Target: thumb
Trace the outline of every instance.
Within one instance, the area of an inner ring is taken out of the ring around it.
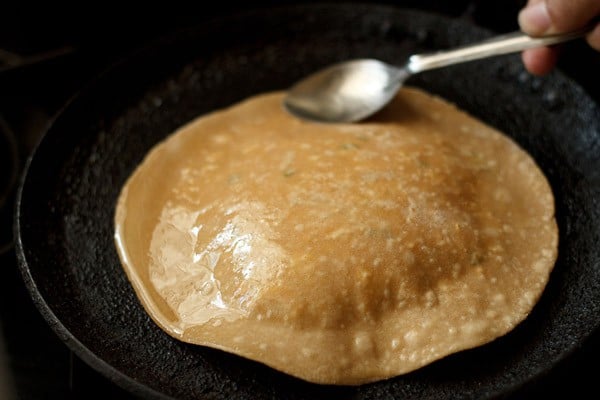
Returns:
[[[522,30],[532,36],[565,32],[578,29],[584,26],[600,13],[600,0],[533,0],[519,13],[519,23]]]

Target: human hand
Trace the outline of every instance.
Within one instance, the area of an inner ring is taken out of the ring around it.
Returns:
[[[594,18],[600,14],[600,0],[529,0],[527,6],[519,13],[519,22],[521,29],[529,35],[536,36],[567,32],[582,28]],[[543,75],[551,71],[557,62],[558,54],[558,48],[543,47],[524,51],[522,57],[526,68],[532,73],[538,75]],[[600,51],[600,22],[587,36],[587,41],[592,48]]]

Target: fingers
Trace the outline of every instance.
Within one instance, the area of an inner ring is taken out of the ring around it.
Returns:
[[[518,16],[518,21],[521,28],[527,34],[535,36],[542,35],[550,28],[551,21],[546,2],[545,0],[534,0],[528,2],[527,6],[523,9],[521,11]]]
[[[598,51],[600,51],[600,24],[597,24],[593,31],[587,36],[587,40],[591,47]]]
[[[519,23],[523,31],[533,36],[539,36],[576,30],[583,27],[600,14],[600,0],[529,0],[527,6],[519,13]],[[525,51],[522,57],[526,67],[532,74],[541,75],[548,73],[556,64],[559,51],[554,48],[539,48]],[[600,24],[598,24],[586,38],[591,47],[600,51]]]
[[[537,36],[541,35],[571,31],[581,28],[591,21],[594,17],[600,14],[600,0],[535,0],[529,2],[519,15],[519,23],[522,30],[531,35]]]
[[[527,50],[523,52],[522,59],[525,66],[528,71],[535,75],[544,75],[549,73],[555,66],[558,58],[558,51],[556,48],[542,47]]]

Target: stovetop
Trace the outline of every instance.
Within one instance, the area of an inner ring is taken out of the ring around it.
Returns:
[[[248,8],[300,2],[264,1],[239,4],[225,1],[196,12],[183,13],[163,9],[147,10],[142,14],[98,7],[99,11],[91,21],[83,10],[57,10],[52,3],[32,14],[24,5],[11,10],[10,5],[0,5],[0,398],[38,399],[55,398],[134,398],[92,369],[69,350],[52,331],[34,307],[25,288],[17,267],[12,241],[12,219],[15,189],[25,161],[52,118],[77,90],[107,67],[141,45],[176,29],[200,23],[206,19]],[[553,394],[572,394],[574,390],[598,395],[599,369],[592,367],[600,357],[600,334],[596,334],[571,357],[541,380],[529,386],[516,396],[525,398]],[[517,30],[516,13],[525,1],[494,0],[416,1],[394,1],[389,3],[461,17],[498,32]],[[600,57],[582,44],[573,44],[563,57],[560,68],[584,87],[595,100],[600,103],[600,82],[595,71],[600,71]]]

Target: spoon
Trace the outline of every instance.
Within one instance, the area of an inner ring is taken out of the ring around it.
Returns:
[[[284,102],[286,109],[294,115],[301,118],[319,122],[355,122],[370,116],[385,106],[395,95],[409,77],[420,72],[483,58],[522,51],[529,48],[552,45],[578,38],[589,32],[589,28],[578,31],[556,35],[540,37],[531,37],[521,32],[516,32],[500,36],[475,44],[465,46],[450,50],[425,54],[412,55],[404,66],[398,67],[373,59],[360,59],[339,63],[317,72],[300,81],[289,90]]]

